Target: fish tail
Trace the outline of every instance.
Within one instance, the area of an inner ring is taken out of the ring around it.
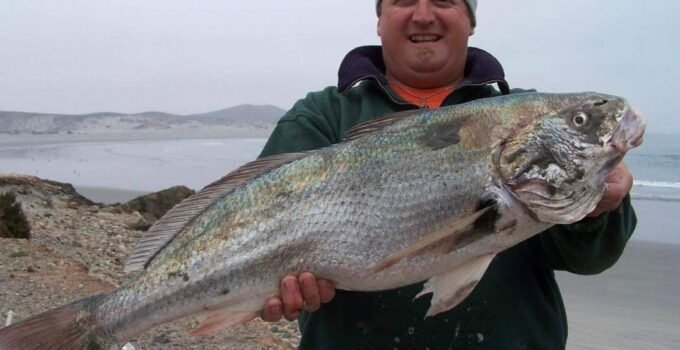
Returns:
[[[5,350],[52,349],[56,350],[77,349],[95,350],[100,349],[108,349],[112,343],[97,336],[93,331],[93,326],[89,320],[90,310],[98,304],[103,295],[96,295],[50,310],[18,323],[0,329],[0,349]]]

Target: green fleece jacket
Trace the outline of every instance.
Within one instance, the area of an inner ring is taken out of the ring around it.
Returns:
[[[618,210],[574,224],[554,227],[497,255],[481,281],[468,298],[455,308],[426,319],[422,318],[429,306],[429,296],[413,300],[422,288],[422,283],[383,292],[358,292],[338,291],[335,298],[315,313],[303,313],[300,320],[302,336],[300,349],[564,349],[567,336],[567,319],[554,271],[565,270],[580,274],[596,274],[612,266],[620,256],[636,224],[636,218],[628,197]],[[353,126],[379,116],[417,107],[406,102],[388,88],[379,47],[361,47],[349,53],[341,65],[338,86],[308,94],[281,118],[260,156],[322,148],[341,141],[346,131]],[[510,90],[503,77],[502,68],[495,58],[482,50],[469,48],[465,81],[444,101],[445,106],[510,93],[519,93],[523,90]],[[491,85],[497,83],[500,92]]]

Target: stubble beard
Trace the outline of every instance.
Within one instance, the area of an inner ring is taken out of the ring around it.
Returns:
[[[434,50],[430,48],[422,48],[424,49],[420,49],[416,54],[416,57],[422,62],[427,62],[434,54]]]

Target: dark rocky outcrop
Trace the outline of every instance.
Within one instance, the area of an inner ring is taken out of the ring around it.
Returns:
[[[123,210],[139,212],[144,219],[139,222],[129,227],[138,230],[146,230],[169,210],[186,198],[194,194],[196,192],[184,186],[176,186],[161,191],[152,193],[138,197],[126,203],[121,206]]]
[[[67,199],[74,205],[93,205],[96,203],[79,194],[71,184],[48,180],[32,176],[9,174],[2,174],[0,177],[0,191],[6,191],[11,190],[17,194],[19,198],[24,196],[31,195],[38,198],[41,198],[50,204],[55,196],[63,199]]]
[[[12,192],[0,193],[0,238],[17,238],[30,239],[30,226],[20,204],[16,202],[16,195]]]
[[[129,224],[141,220],[142,215],[136,211],[124,210],[120,204],[108,205],[93,203],[75,192],[72,186],[35,177],[10,174],[0,174],[0,193],[14,193],[16,198],[13,202],[19,203],[31,227],[31,240],[0,238],[0,327],[2,327],[9,311],[13,312],[15,321],[25,319],[30,316],[93,294],[106,292],[128,280],[123,270],[123,265],[143,232],[129,229]],[[192,349],[289,350],[300,340],[296,322],[267,323],[257,320],[221,332],[211,337],[186,337],[186,330],[196,325],[190,317],[148,331],[131,342],[137,349],[157,350],[166,349]],[[190,192],[185,188],[149,195],[142,210],[152,212],[158,215]]]

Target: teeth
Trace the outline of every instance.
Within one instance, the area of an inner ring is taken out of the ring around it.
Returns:
[[[434,41],[435,41],[440,37],[437,35],[414,35],[410,37],[410,40],[415,42]]]

